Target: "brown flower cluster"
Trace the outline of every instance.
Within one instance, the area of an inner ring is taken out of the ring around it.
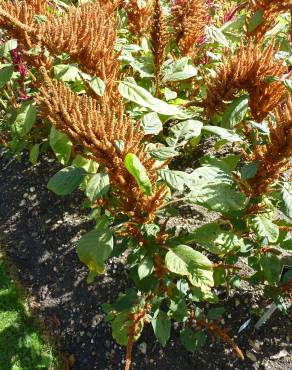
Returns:
[[[277,18],[279,14],[287,11],[292,10],[292,0],[249,0],[249,4],[250,8],[253,12],[261,10],[263,11],[263,20],[253,31],[248,34],[258,40],[263,38],[267,31],[271,29],[275,25]]]
[[[233,100],[239,90],[247,90],[250,96],[250,106],[252,114],[255,120],[262,121],[270,111],[274,109],[285,96],[287,93],[285,86],[276,79],[281,79],[285,73],[287,69],[283,62],[273,60],[276,50],[273,43],[263,50],[258,44],[251,42],[247,45],[241,44],[234,56],[231,50],[227,50],[221,64],[215,71],[216,77],[209,76],[205,78],[207,94],[205,101],[203,103],[207,114],[210,118],[214,113],[224,112],[227,102]],[[273,78],[277,81],[272,82],[267,80]]]
[[[118,24],[115,14],[115,10],[117,6],[117,2],[114,3],[109,0],[92,3],[87,3],[77,8],[73,6],[69,7],[61,16],[52,15],[48,17],[47,21],[40,24],[34,24],[33,20],[37,10],[42,8],[40,4],[45,4],[44,0],[30,0],[35,5],[31,5],[24,1],[16,4],[9,3],[0,10],[0,26],[9,30],[12,36],[19,40],[20,39],[26,50],[34,46],[45,48],[50,52],[52,56],[56,56],[62,53],[67,53],[72,61],[77,62],[81,70],[94,76],[98,76],[106,83],[106,95],[113,96],[115,88],[115,82],[120,66],[117,54],[114,49]],[[40,54],[41,61],[48,60],[43,54]],[[47,69],[50,69],[48,63],[41,63],[38,65],[45,65]],[[39,57],[31,57],[35,65],[35,60]]]
[[[249,159],[255,161],[259,161],[259,168],[255,177],[249,181],[252,193],[251,196],[256,196],[264,194],[268,191],[270,185],[277,181],[280,176],[289,166],[289,161],[292,156],[292,98],[290,95],[286,101],[280,104],[274,111],[276,123],[273,123],[271,119],[269,120],[270,140],[268,144],[264,145],[257,145],[254,151],[250,156]]]
[[[158,91],[161,71],[161,67],[164,60],[165,49],[168,41],[168,33],[166,25],[164,19],[162,8],[160,0],[154,0],[154,7],[153,14],[151,22],[151,38],[153,58],[154,60],[155,74],[156,92]]]
[[[134,127],[133,123],[124,115],[122,103],[118,108],[111,108],[106,104],[100,104],[92,98],[75,94],[61,82],[50,79],[42,68],[44,82],[39,91],[36,101],[39,106],[42,117],[47,119],[60,131],[65,133],[77,144],[88,150],[92,154],[92,158],[107,170],[114,192],[119,203],[117,208],[122,212],[130,216],[132,220],[143,223],[154,219],[156,209],[163,203],[165,195],[165,187],[156,188],[153,184],[153,196],[147,196],[143,193],[130,173],[125,169],[124,160],[127,153],[132,153],[136,155],[144,166],[152,183],[156,181],[156,175],[155,161],[146,154],[144,146],[141,142],[144,134],[139,127]],[[122,143],[123,148],[117,143]]]
[[[184,56],[189,56],[194,57],[196,54],[195,47],[199,42],[203,40],[205,33],[205,26],[207,25],[209,17],[208,9],[205,0],[180,0],[174,5],[173,5],[171,10],[172,16],[172,23],[174,30],[175,37],[181,52]]]
[[[128,29],[134,34],[138,35],[142,35],[148,28],[150,23],[152,11],[152,0],[148,0],[147,5],[141,8],[139,5],[138,0],[124,0],[122,6],[125,10],[127,14],[128,18]]]
[[[18,46],[24,54],[25,59],[28,63],[38,67],[43,65],[50,69],[51,63],[50,58],[46,57],[41,53],[38,55],[30,56],[27,52],[35,46],[35,39],[33,36],[33,29],[36,25],[35,20],[35,15],[44,15],[50,19],[53,16],[48,13],[48,4],[47,0],[28,0],[26,1],[21,1],[13,2],[7,1],[1,2],[0,15],[0,28],[5,29],[9,36],[18,40]]]

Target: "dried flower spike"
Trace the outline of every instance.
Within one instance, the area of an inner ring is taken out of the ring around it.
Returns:
[[[194,57],[196,53],[195,50],[195,46],[201,41],[205,34],[205,26],[207,25],[209,16],[207,5],[205,0],[179,0],[181,1],[176,1],[171,10],[172,16],[172,22],[174,30],[176,40],[179,46],[181,53],[185,56],[189,56]]]
[[[250,95],[250,107],[255,120],[260,121],[264,119],[270,111],[274,109],[287,93],[287,90],[281,81],[268,82],[267,78],[281,79],[285,73],[287,68],[284,63],[274,60],[275,48],[273,43],[262,51],[259,45],[251,42],[246,46],[242,43],[234,56],[230,50],[226,50],[226,56],[223,57],[222,63],[215,71],[215,77],[206,77],[206,85],[207,95],[204,104],[207,114],[210,118],[215,113],[223,112],[226,106],[227,102],[233,100],[239,90],[246,90]]]

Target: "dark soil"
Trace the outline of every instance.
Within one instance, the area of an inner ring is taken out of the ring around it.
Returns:
[[[38,165],[33,167],[24,161],[20,163],[14,160],[9,160],[0,155],[0,232],[2,243],[8,258],[18,271],[18,278],[31,296],[31,305],[42,318],[48,331],[56,341],[63,353],[76,358],[75,370],[118,370],[124,368],[125,350],[113,341],[109,324],[105,322],[101,304],[114,301],[116,297],[129,283],[126,277],[123,258],[111,260],[108,264],[106,275],[98,277],[92,285],[86,285],[87,269],[81,264],[75,252],[76,242],[82,233],[93,228],[88,211],[82,207],[82,194],[77,192],[70,196],[61,198],[46,190],[46,182],[60,167],[54,160],[42,159]],[[150,325],[134,348],[132,370],[245,369],[292,369],[292,356],[289,350],[292,339],[292,319],[276,311],[268,322],[257,332],[253,328],[258,317],[252,314],[268,303],[263,301],[260,292],[249,287],[246,291],[232,291],[230,297],[220,304],[226,307],[225,326],[231,328],[230,333],[247,357],[244,361],[237,358],[230,347],[210,340],[203,353],[192,355],[183,348],[178,339],[178,331],[173,329],[172,338],[164,349],[155,339]],[[249,318],[253,319],[248,328],[238,335],[238,328]],[[198,224],[205,217],[197,212]]]

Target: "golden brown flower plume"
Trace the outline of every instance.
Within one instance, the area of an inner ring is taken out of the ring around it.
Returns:
[[[148,0],[145,6],[141,8],[138,3],[138,0],[124,0],[122,5],[126,12],[128,17],[128,29],[134,34],[138,35],[142,35],[148,28],[150,21],[152,9],[152,0]]]
[[[154,62],[155,75],[156,91],[158,91],[161,71],[161,67],[164,60],[164,56],[165,50],[168,40],[168,33],[166,25],[164,21],[164,18],[160,0],[154,0],[154,6],[152,18],[151,23],[151,36],[152,50]]]
[[[275,25],[278,16],[282,13],[287,11],[292,10],[292,0],[249,0],[249,4],[250,8],[253,12],[263,10],[263,21],[252,31],[247,34],[258,40],[261,40],[267,32],[269,30]]]
[[[43,118],[47,119],[60,131],[65,133],[77,144],[85,148],[92,154],[92,158],[107,170],[115,194],[119,202],[119,210],[139,222],[147,222],[155,218],[155,211],[163,202],[165,195],[164,187],[157,188],[153,185],[153,195],[147,197],[138,186],[135,180],[125,168],[124,160],[127,153],[132,153],[136,155],[144,166],[152,183],[153,184],[157,176],[155,168],[155,162],[146,154],[144,145],[142,143],[143,133],[138,126],[134,127],[133,123],[124,115],[122,103],[114,109],[106,104],[100,104],[92,98],[84,96],[79,96],[66,87],[62,82],[50,79],[43,68],[42,71],[44,82],[40,89],[36,100]],[[119,149],[117,142],[121,140],[124,144],[124,149]]]
[[[176,40],[179,46],[180,50],[183,55],[192,57],[196,54],[194,48],[199,41],[201,41],[205,34],[205,27],[207,24],[209,15],[207,7],[205,0],[181,0],[176,4],[172,6],[172,23],[174,30]]]
[[[268,144],[264,145],[257,145],[253,153],[249,157],[250,160],[259,161],[259,168],[255,177],[249,181],[251,187],[252,197],[264,194],[268,191],[270,185],[277,181],[280,176],[289,166],[289,161],[292,156],[292,98],[290,95],[286,101],[280,104],[274,111],[276,123],[273,123],[271,119],[269,120],[270,140]]]
[[[215,71],[215,78],[210,76],[205,79],[206,85],[207,95],[203,104],[209,117],[215,113],[223,112],[227,102],[233,100],[238,92],[242,89],[248,91],[250,98],[250,106],[252,114],[255,120],[260,121],[264,119],[270,111],[274,109],[288,92],[280,80],[270,83],[265,79],[273,77],[281,80],[287,69],[283,62],[273,60],[276,50],[273,43],[263,50],[256,44],[251,42],[246,46],[242,43],[234,56],[231,50],[227,50],[221,64]]]
[[[24,57],[27,62],[38,67],[42,65],[46,66],[49,70],[51,66],[51,59],[45,56],[41,53],[35,57],[25,53],[36,46],[33,34],[35,25],[35,15],[45,15],[50,19],[51,17],[47,10],[48,5],[46,0],[28,0],[26,1],[18,1],[13,3],[9,1],[2,1],[0,11],[0,28],[5,29],[10,36],[18,40],[18,46],[24,53]]]

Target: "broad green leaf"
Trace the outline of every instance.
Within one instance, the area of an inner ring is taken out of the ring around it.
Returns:
[[[95,161],[88,158],[85,158],[79,154],[77,154],[77,155],[72,162],[72,165],[82,168],[88,173],[92,174],[96,173],[98,168],[98,164]]]
[[[153,260],[151,257],[147,256],[142,259],[138,266],[138,275],[140,279],[141,280],[148,276],[149,275],[153,272],[154,266]]]
[[[29,159],[30,161],[33,165],[37,163],[38,158],[39,154],[39,150],[40,144],[35,144],[30,150]]]
[[[223,184],[216,183],[214,184],[210,184],[198,186],[193,186],[190,194],[188,195],[189,201],[195,204],[201,205],[211,210],[219,212],[223,214],[244,209],[247,199],[244,194],[237,191],[227,184],[221,183]]]
[[[85,177],[86,173],[83,169],[73,166],[68,167],[64,168],[54,175],[49,181],[47,185],[48,189],[52,191],[58,195],[63,196],[67,195],[73,192],[81,183]]]
[[[287,80],[283,80],[285,81],[283,82],[285,86],[289,92],[292,92],[292,79],[285,79]]]
[[[164,161],[175,157],[179,155],[179,152],[175,150],[175,149],[171,147],[162,146],[156,149],[152,149],[150,152],[150,155],[154,158],[158,160]]]
[[[150,196],[152,193],[152,186],[150,180],[148,176],[145,168],[136,155],[131,153],[128,153],[125,157],[124,163],[126,168],[129,172],[135,179],[137,183],[141,189],[146,195]]]
[[[282,267],[281,263],[279,259],[276,255],[271,253],[266,253],[268,254],[262,254],[260,262],[266,279],[270,284],[279,282],[280,275],[282,268]]]
[[[210,252],[219,255],[224,255],[229,253],[232,251],[241,249],[244,245],[244,241],[232,232],[224,230],[216,223],[212,223],[201,226],[190,233],[187,237],[187,242],[195,242],[199,244]]]
[[[159,118],[158,114],[155,112],[145,114],[142,118],[142,127],[144,131],[145,135],[155,135],[159,134],[162,130],[163,128],[161,120]]]
[[[260,163],[259,161],[253,161],[243,166],[240,171],[242,181],[243,180],[248,180],[253,178],[256,174],[258,170]]]
[[[267,238],[269,242],[274,243],[278,240],[279,234],[279,228],[268,216],[264,214],[260,214],[260,215],[255,216],[252,221],[254,229],[256,230],[261,237],[266,238]]]
[[[36,120],[36,109],[35,104],[34,106],[32,102],[27,102],[23,103],[17,114],[16,118],[13,124],[13,129],[22,137],[24,136],[30,131]]]
[[[80,79],[80,70],[76,67],[72,65],[66,64],[58,64],[60,65],[56,65],[53,67],[54,73],[54,77],[58,80],[64,81],[65,82],[69,82],[74,81]]]
[[[201,253],[197,251],[186,245],[179,245],[174,247],[167,252],[165,259],[165,264],[168,270],[179,275],[183,276],[187,276],[192,285],[200,287],[204,290],[208,290],[214,285],[213,278],[212,263],[208,258]]]
[[[110,256],[113,250],[113,237],[107,218],[103,215],[98,221],[95,229],[83,235],[78,242],[77,251],[78,256],[82,263],[83,263],[88,267],[89,271],[95,274],[103,274],[105,267],[105,262]]]
[[[214,307],[216,308],[211,308],[208,312],[207,316],[208,320],[215,320],[220,318],[223,314],[225,312],[225,308],[221,307]]]
[[[213,167],[217,167],[222,170],[225,171],[230,172],[235,170],[240,159],[240,156],[236,155],[230,155],[223,158],[219,158],[212,156],[205,156],[200,159],[200,161],[201,165],[205,166],[205,165]]]
[[[1,45],[0,48],[0,57],[9,58],[9,52],[17,48],[17,40],[15,39],[11,39]]]
[[[174,81],[179,81],[188,79],[193,77],[197,75],[197,70],[194,66],[190,65],[186,65],[182,71],[170,73],[165,75],[163,78],[163,82]]]
[[[115,318],[112,323],[112,335],[113,337],[119,345],[126,346],[128,342],[129,338],[130,330],[133,324],[133,323],[129,318],[129,312],[123,312],[118,314]],[[134,341],[138,340],[143,330],[144,324],[144,319],[140,319],[136,326],[136,330],[134,338]]]
[[[164,90],[164,94],[166,101],[173,100],[177,98],[177,92],[174,91],[166,87]]]
[[[223,184],[230,184],[234,183],[230,175],[224,171],[217,167],[211,166],[204,166],[196,169],[188,176],[188,181],[187,185],[188,185],[191,191],[199,186],[202,187],[202,186],[206,186],[209,184],[213,185],[214,183]]]
[[[245,95],[235,99],[226,109],[223,116],[222,121],[222,126],[227,129],[231,129],[241,122],[245,117],[248,109],[249,107],[249,100],[248,96]]]
[[[99,77],[95,77],[95,78],[88,82],[91,89],[99,96],[103,96],[106,86],[103,80],[102,81]]]
[[[160,310],[158,310],[151,321],[152,326],[156,337],[162,346],[165,346],[170,336],[171,323],[167,315],[164,311]]]
[[[207,335],[202,331],[193,331],[195,330],[188,328],[186,328],[182,330],[180,335],[180,339],[183,345],[188,351],[192,352],[192,353],[201,351],[205,344],[207,339]]]
[[[57,158],[60,162],[60,163],[64,165],[68,163],[70,159],[72,147],[73,145],[72,143],[66,135],[61,132],[57,131],[54,126],[52,126],[49,139],[50,145]]]
[[[175,125],[170,128],[170,135],[166,140],[167,144],[171,147],[177,148],[176,147],[185,145],[190,139],[200,136],[203,125],[203,123],[199,121],[190,119],[179,123]]]
[[[153,111],[166,116],[171,116],[175,117],[179,119],[183,119],[187,118],[186,114],[180,110],[180,109],[173,105],[167,104],[167,103],[152,96],[148,91],[141,87],[135,84],[128,81],[124,81],[119,83],[119,92],[124,98],[129,100],[139,105],[150,109]]]
[[[91,202],[93,202],[98,198],[102,198],[108,193],[110,186],[110,182],[109,178],[107,174],[101,172],[91,177],[87,185],[85,192],[86,196],[88,197]]]
[[[0,71],[0,88],[2,88],[8,82],[12,79],[12,77],[14,70],[14,66],[10,65],[6,66],[5,64],[3,68],[1,66]]]
[[[253,13],[251,18],[248,23],[247,28],[248,32],[251,33],[261,24],[264,18],[264,10],[262,9],[260,9]]]
[[[287,216],[292,219],[292,182],[285,182],[282,189],[282,197],[285,207]]]
[[[168,170],[160,170],[159,174],[163,181],[170,187],[175,190],[181,191],[181,193],[184,189],[185,184],[187,180],[187,175],[186,173],[182,171]]]
[[[233,131],[232,130],[228,130],[224,128],[216,126],[203,126],[202,131],[210,133],[217,135],[222,139],[231,142],[242,142],[243,140],[242,138]]]
[[[223,33],[222,33],[220,29],[219,29],[213,25],[206,27],[206,31],[209,37],[210,38],[214,41],[226,47],[229,47],[228,41],[227,40]]]

